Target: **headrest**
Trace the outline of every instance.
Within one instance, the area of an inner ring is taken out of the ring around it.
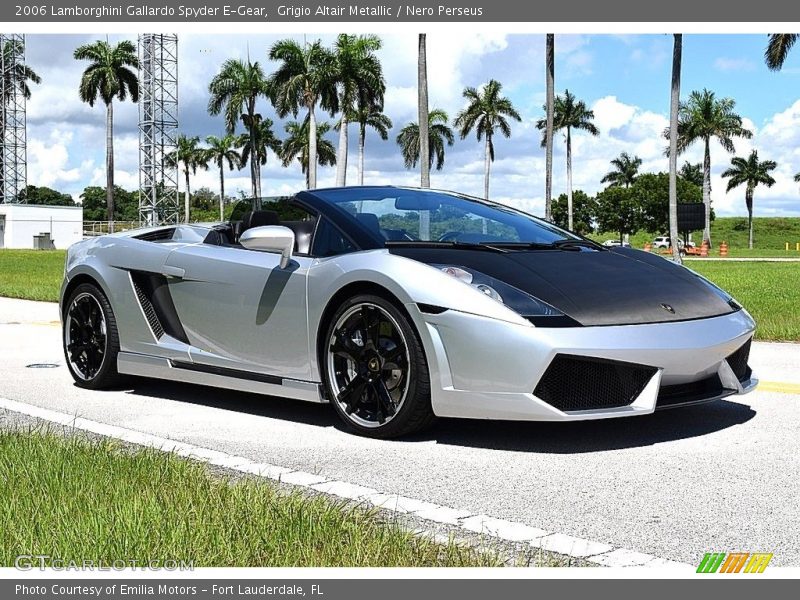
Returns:
[[[375,233],[380,233],[380,228],[379,221],[377,215],[370,213],[356,213],[356,218],[360,223]]]

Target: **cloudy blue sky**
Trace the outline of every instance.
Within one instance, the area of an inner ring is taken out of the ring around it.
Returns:
[[[574,138],[574,186],[592,193],[601,188],[600,180],[608,169],[608,161],[624,150],[642,157],[645,171],[667,170],[661,133],[667,124],[672,35],[557,35],[556,40],[556,90],[561,93],[566,87],[593,108],[601,135],[595,139],[579,133]],[[512,139],[497,140],[492,182],[493,198],[539,213],[543,212],[544,156],[534,122],[541,117],[544,97],[544,35],[459,35],[455,33],[428,35],[428,58],[431,106],[445,109],[452,117],[463,105],[463,86],[478,86],[492,78],[498,79],[524,118],[514,126]],[[762,57],[767,35],[684,35],[682,94],[705,87],[737,101],[737,109],[755,135],[752,140],[736,141],[736,153],[743,156],[756,147],[761,157],[777,160],[776,186],[756,193],[756,214],[800,215],[800,190],[792,175],[800,170],[800,50],[794,51],[781,73],[768,72]],[[86,185],[104,185],[104,108],[90,108],[78,99],[77,85],[84,66],[72,58],[73,49],[97,35],[28,35],[27,62],[43,77],[28,105],[29,184],[50,186],[77,196]],[[179,39],[180,130],[188,135],[222,134],[222,119],[207,115],[207,85],[225,58],[250,56],[272,69],[266,50],[280,36],[183,34]],[[416,184],[419,175],[405,170],[394,138],[402,125],[416,118],[416,35],[383,35],[384,47],[380,52],[387,82],[386,111],[396,125],[386,142],[371,134],[367,138],[366,183]],[[483,147],[472,136],[447,149],[444,171],[432,175],[433,186],[481,195],[483,188]],[[116,182],[129,190],[138,187],[137,108],[128,102],[116,106]],[[744,189],[727,193],[719,176],[731,159],[719,146],[712,146],[712,196],[718,215],[745,215]],[[273,155],[262,172],[264,194],[290,193],[304,186],[299,166],[283,169]],[[566,189],[563,136],[556,137],[554,186],[556,194]],[[226,191],[249,190],[248,173],[244,171],[229,173]],[[191,186],[217,188],[217,173],[199,172]],[[320,186],[334,184],[334,169],[323,168],[319,174]],[[355,181],[355,132],[353,128],[349,179]],[[700,161],[701,147],[692,148],[681,160]],[[260,111],[274,118],[271,108],[263,101]],[[307,36],[330,42],[333,36]],[[282,122],[275,129],[282,134]]]

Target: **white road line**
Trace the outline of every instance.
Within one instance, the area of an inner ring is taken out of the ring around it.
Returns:
[[[81,430],[139,445],[173,453],[209,464],[287,483],[342,499],[368,502],[374,506],[395,512],[408,514],[437,523],[458,526],[467,534],[477,533],[515,543],[528,543],[531,547],[581,559],[598,566],[635,566],[671,567],[695,570],[693,565],[668,560],[599,542],[578,538],[561,533],[545,531],[523,524],[491,517],[394,494],[389,494],[347,482],[327,479],[323,476],[264,463],[257,463],[246,458],[117,426],[107,424],[13,400],[0,397],[0,408]]]

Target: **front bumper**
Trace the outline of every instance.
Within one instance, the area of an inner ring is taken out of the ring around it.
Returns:
[[[745,310],[717,317],[690,321],[640,325],[566,328],[542,328],[511,323],[450,310],[435,315],[421,313],[409,304],[409,310],[417,321],[430,366],[433,410],[438,416],[488,419],[561,421],[609,418],[653,413],[658,406],[659,395],[666,390],[692,389],[704,381],[718,381],[720,385],[701,389],[699,393],[673,397],[668,406],[684,405],[750,392],[758,383],[750,372],[736,374],[726,360],[752,337],[755,323]],[[557,355],[617,362],[649,367],[648,376],[631,401],[622,406],[562,410],[533,393]]]

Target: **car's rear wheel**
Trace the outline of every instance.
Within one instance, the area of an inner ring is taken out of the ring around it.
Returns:
[[[84,283],[77,286],[72,292],[66,302],[63,318],[63,341],[66,363],[71,375],[78,386],[93,389],[99,389],[113,386],[121,382],[121,378],[117,371],[117,357],[119,350],[119,340],[116,323],[112,308],[103,292],[95,284]]]
[[[330,320],[321,361],[328,395],[337,413],[349,428],[365,436],[387,438],[406,435],[429,426],[435,419],[431,408],[430,383],[426,358],[417,334],[407,317],[393,304],[381,297],[372,295],[359,295],[344,302]]]

